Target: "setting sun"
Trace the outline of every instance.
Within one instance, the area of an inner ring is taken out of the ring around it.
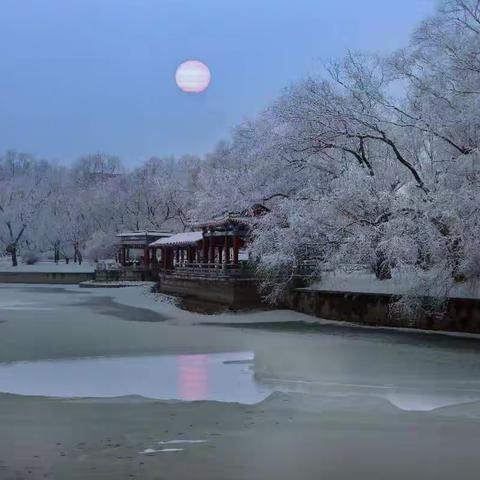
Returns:
[[[177,68],[175,77],[177,86],[183,91],[187,93],[201,93],[207,89],[211,80],[211,74],[209,69],[203,62],[195,60],[191,60],[183,63]]]

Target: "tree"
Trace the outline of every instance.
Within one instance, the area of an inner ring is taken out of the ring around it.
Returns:
[[[10,151],[1,159],[0,196],[0,241],[4,246],[7,253],[11,255],[12,265],[17,266],[17,256],[18,248],[26,239],[36,222],[38,211],[42,209],[49,195],[49,191],[45,187],[45,181],[46,171],[44,163],[36,163],[30,156]]]

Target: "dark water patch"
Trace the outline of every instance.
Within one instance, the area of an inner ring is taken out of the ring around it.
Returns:
[[[253,360],[248,359],[246,360],[227,360],[223,362],[223,363],[227,365],[230,364],[236,365],[238,364],[253,365]]]
[[[193,313],[197,313],[207,315],[216,315],[229,312],[240,313],[251,313],[261,311],[272,311],[271,307],[267,305],[263,306],[257,306],[253,309],[248,307],[236,305],[228,305],[188,296],[177,297],[176,307],[177,306],[182,309]]]
[[[71,294],[90,295],[90,292],[86,291],[77,290],[69,289],[61,287],[40,287],[28,286],[30,287],[25,287],[18,289],[23,292],[30,293],[36,293],[59,294],[66,293]]]
[[[193,313],[197,313],[207,315],[214,315],[224,313],[231,310],[228,306],[223,304],[202,300],[192,297],[180,297],[176,304],[179,308]]]
[[[149,309],[140,307],[127,306],[116,302],[111,297],[107,296],[97,297],[92,295],[88,290],[82,289],[75,290],[70,288],[58,287],[42,287],[28,286],[20,289],[22,292],[42,294],[73,294],[78,295],[77,300],[67,304],[70,306],[91,308],[98,314],[116,317],[124,320],[140,322],[158,322],[165,321],[167,317]]]
[[[473,337],[462,337],[436,332],[428,333],[420,331],[402,331],[384,328],[367,328],[359,326],[336,324],[324,324],[315,322],[295,321],[283,321],[281,322],[234,322],[230,323],[214,322],[208,322],[203,325],[248,329],[256,329],[290,333],[335,335],[353,339],[366,340],[382,343],[416,346],[427,348],[455,350],[480,352],[480,339]]]
[[[124,305],[116,302],[110,297],[97,297],[88,299],[86,302],[82,302],[82,304],[93,309],[98,314],[116,317],[125,320],[137,322],[161,322],[167,320],[168,317],[159,313],[146,308],[129,306]]]

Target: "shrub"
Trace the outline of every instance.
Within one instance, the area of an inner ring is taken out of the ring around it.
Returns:
[[[37,263],[40,259],[40,256],[38,252],[34,251],[28,251],[23,253],[22,258],[23,263],[27,264],[28,265],[33,265]]]

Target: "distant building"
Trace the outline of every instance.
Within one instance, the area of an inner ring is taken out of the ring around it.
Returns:
[[[172,234],[168,232],[150,231],[139,231],[125,232],[117,234],[118,242],[118,249],[117,260],[123,267],[134,266],[142,266],[146,267],[150,265],[150,252],[149,245],[157,240],[171,236]]]

